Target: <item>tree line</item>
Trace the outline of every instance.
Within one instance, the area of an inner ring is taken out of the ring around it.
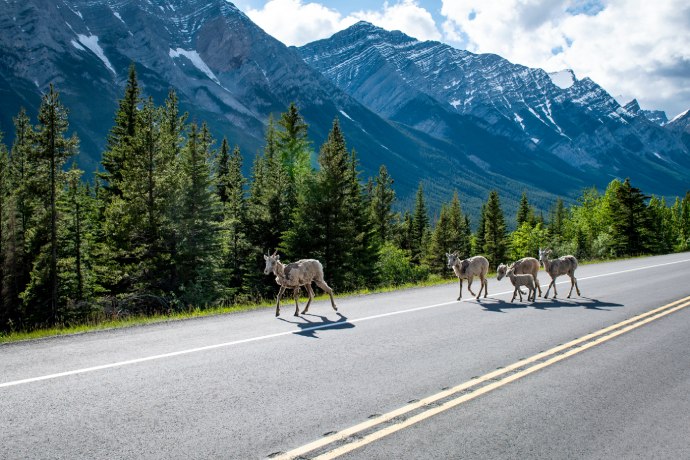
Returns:
[[[294,103],[277,119],[268,118],[263,151],[256,154],[248,178],[243,175],[243,156],[224,138],[218,144],[205,123],[198,123],[182,113],[174,90],[160,106],[141,94],[135,67],[131,66],[125,92],[119,103],[102,157],[102,169],[88,182],[75,164],[79,141],[75,135],[68,136],[68,113],[52,85],[43,97],[35,125],[23,109],[14,119],[14,143],[8,148],[0,138],[0,332],[93,322],[129,315],[145,315],[257,301],[275,295],[274,279],[263,275],[263,254],[278,249],[287,260],[310,257],[321,260],[329,284],[338,292],[423,281],[430,278],[450,276],[444,253],[457,250],[463,255],[485,254],[492,266],[537,253],[539,247],[550,246],[556,254],[571,253],[582,259],[686,251],[690,245],[690,192],[670,205],[662,198],[648,197],[628,181],[613,180],[603,193],[589,188],[569,207],[558,199],[547,217],[536,213],[523,193],[516,218],[517,228],[509,233],[497,191],[490,192],[474,229],[456,194],[431,218],[420,183],[413,209],[398,212],[392,178],[383,164],[374,178],[362,179],[356,152],[348,149],[337,118],[316,156],[308,135],[308,127]]]

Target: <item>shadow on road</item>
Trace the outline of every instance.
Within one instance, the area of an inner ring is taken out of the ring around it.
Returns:
[[[538,297],[535,302],[520,302],[516,299],[514,303],[511,303],[502,299],[492,298],[483,298],[477,303],[485,309],[483,310],[498,313],[508,313],[504,310],[518,309],[530,307],[540,310],[544,310],[556,308],[570,308],[574,307],[595,310],[610,311],[611,308],[622,307],[622,304],[606,302],[587,297],[574,297],[570,299],[564,298],[552,299],[554,298],[545,299]]]
[[[569,299],[565,298],[559,298],[555,299],[551,298],[547,299],[540,299],[532,305],[537,309],[545,310],[547,309],[569,307],[583,307],[587,309],[597,310],[610,311],[610,308],[623,306],[623,304],[608,302],[604,302],[597,299],[586,297],[574,297]]]
[[[490,298],[483,298],[479,304],[483,307],[485,311],[500,313],[507,313],[504,310],[516,309],[525,308],[531,305],[531,303],[521,303],[517,301],[513,303],[508,302],[502,299]]]
[[[356,326],[348,321],[348,318],[340,313],[337,314],[339,318],[334,321],[324,316],[309,313],[299,316],[304,321],[298,321],[296,317],[294,322],[280,317],[278,319],[285,322],[297,325],[302,331],[294,333],[297,335],[313,338],[319,338],[316,334],[319,330],[350,329]],[[313,321],[309,318],[317,318],[321,321]]]

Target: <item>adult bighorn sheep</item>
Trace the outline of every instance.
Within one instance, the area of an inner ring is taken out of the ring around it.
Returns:
[[[471,289],[471,285],[475,276],[480,277],[480,288],[479,292],[476,296],[476,300],[480,298],[483,288],[485,298],[488,294],[488,290],[487,286],[488,282],[486,278],[489,267],[489,262],[484,256],[476,256],[466,259],[461,259],[457,252],[452,253],[446,253],[448,265],[449,268],[452,268],[459,280],[459,296],[457,300],[461,300],[462,292],[463,279],[468,279],[468,289],[473,296],[475,295]]]
[[[528,288],[528,295],[527,300],[534,302],[536,299],[536,293],[535,278],[531,273],[517,274],[515,272],[515,264],[513,264],[507,268],[505,276],[510,279],[514,287],[513,297],[511,298],[511,304],[519,293],[520,300],[522,303],[522,292],[520,287],[524,286]]]
[[[511,265],[514,269],[514,274],[531,274],[533,277],[540,297],[542,293],[537,275],[540,267],[540,263],[536,258],[530,257],[525,257],[515,262]],[[500,264],[497,268],[497,280],[500,281],[506,274],[508,267],[504,264]]]
[[[318,260],[312,259],[303,259],[293,263],[285,264],[281,263],[276,250],[272,255],[263,255],[266,262],[264,273],[267,275],[273,273],[276,277],[276,282],[280,287],[277,297],[276,316],[280,315],[280,301],[284,291],[288,288],[292,288],[295,300],[296,309],[294,315],[299,316],[298,294],[301,286],[305,286],[308,293],[309,299],[302,313],[306,313],[314,297],[314,293],[311,284],[313,281],[323,290],[329,294],[333,309],[337,311],[336,303],[334,302],[333,291],[325,282],[322,264]]]
[[[551,286],[553,286],[554,290],[553,298],[556,298],[557,294],[555,281],[558,276],[565,275],[569,275],[571,282],[571,288],[567,297],[570,298],[574,287],[579,297],[581,295],[575,276],[575,271],[578,265],[578,261],[574,256],[570,255],[563,256],[557,259],[550,260],[549,257],[552,252],[550,249],[542,250],[540,247],[539,252],[539,258],[547,273],[551,276],[552,280],[548,288],[544,297],[546,299],[550,290]]]

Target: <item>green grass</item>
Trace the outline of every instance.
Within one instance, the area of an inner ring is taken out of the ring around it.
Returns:
[[[5,343],[68,335],[80,334],[95,331],[132,327],[174,321],[262,309],[275,309],[275,301],[271,299],[260,303],[252,303],[223,307],[215,307],[204,309],[196,309],[168,314],[151,316],[135,316],[119,319],[103,321],[97,323],[41,329],[28,332],[13,332],[6,334],[0,333],[0,344]],[[456,278],[443,278],[437,275],[431,275],[429,279],[421,282],[359,290],[340,294],[338,298],[383,293],[406,289],[434,286],[456,282]],[[628,258],[584,261],[581,265],[586,265],[617,260],[626,260],[640,257],[626,257]],[[292,298],[286,295],[281,302],[286,309],[292,305]],[[329,298],[324,294],[317,296],[315,300],[323,300]],[[302,305],[306,300],[306,296],[300,299]],[[495,272],[490,272],[488,276],[495,276]]]

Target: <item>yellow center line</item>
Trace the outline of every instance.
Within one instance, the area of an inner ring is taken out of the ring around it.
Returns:
[[[361,423],[292,450],[274,458],[281,460],[293,459],[307,453],[345,439],[355,434],[375,427],[407,413],[452,396],[455,394],[565,350],[584,342],[588,343],[538,364],[480,388],[471,393],[462,395],[439,406],[427,410],[408,419],[404,422],[389,426],[370,434],[355,442],[346,444],[316,458],[323,460],[337,457],[418,422],[470,400],[575,354],[590,348],[680,309],[690,306],[690,296],[633,317],[553,348],[443,391],[397,409],[371,420]],[[618,331],[608,334],[617,329]]]

